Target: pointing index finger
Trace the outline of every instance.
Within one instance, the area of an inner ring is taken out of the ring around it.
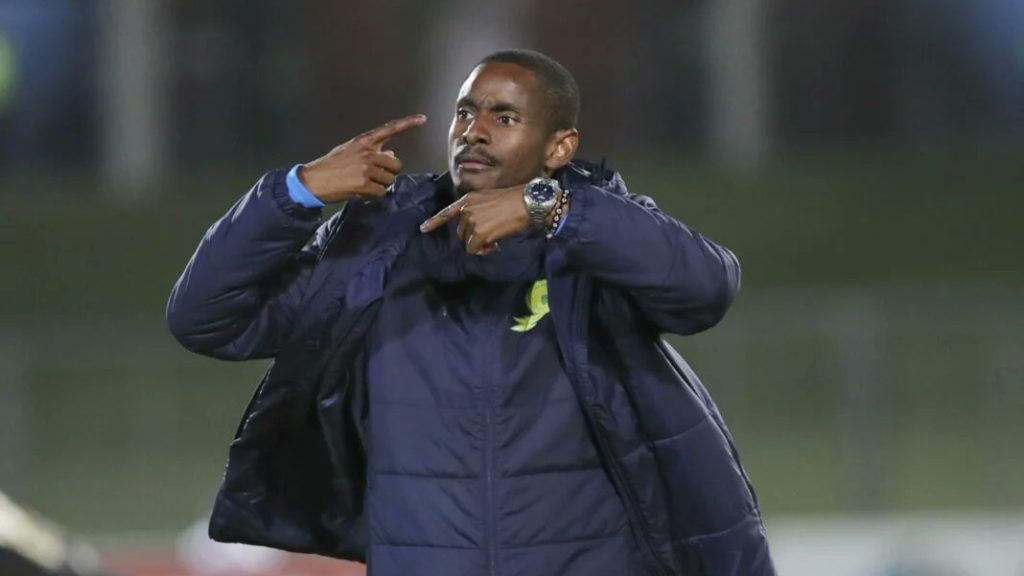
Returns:
[[[467,200],[468,195],[464,195],[457,200],[441,210],[421,224],[420,231],[425,233],[433,231],[449,221],[459,214],[460,210]]]
[[[417,114],[390,121],[376,128],[370,130],[361,135],[360,139],[379,148],[383,146],[389,139],[396,135],[412,128],[420,126],[426,123],[427,117],[422,114]]]

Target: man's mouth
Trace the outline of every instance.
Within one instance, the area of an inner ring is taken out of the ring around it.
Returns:
[[[476,152],[465,152],[457,155],[455,159],[456,168],[466,171],[475,172],[485,170],[493,167],[498,163],[495,159],[487,154]]]

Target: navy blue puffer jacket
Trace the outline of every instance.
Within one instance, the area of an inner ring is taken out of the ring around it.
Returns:
[[[367,405],[362,363],[354,360],[379,307],[395,261],[424,220],[441,207],[444,176],[401,176],[384,200],[352,202],[323,225],[318,211],[301,208],[289,199],[282,171],[270,172],[208,231],[171,293],[167,311],[170,330],[189,350],[227,360],[274,357],[239,426],[209,529],[213,538],[364,561],[366,549],[365,503],[367,466],[364,421]],[[628,193],[619,175],[577,161],[556,175],[574,193],[570,219],[547,247],[544,267],[549,289],[550,314],[564,368],[629,520],[641,557],[654,575],[775,575],[755,497],[723,421],[704,387],[679,355],[658,336],[663,333],[693,334],[719,322],[739,287],[739,266],[733,254],[660,212],[649,198]]]

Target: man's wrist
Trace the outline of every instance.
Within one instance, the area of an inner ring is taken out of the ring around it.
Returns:
[[[300,176],[300,172],[304,165],[302,164],[296,164],[288,173],[286,177],[286,183],[289,195],[292,201],[306,208],[314,209],[323,207],[326,205],[316,197],[305,185]]]
[[[568,216],[568,213],[571,202],[570,194],[568,189],[564,189],[559,192],[559,195],[554,207],[548,213],[545,219],[546,224],[545,229],[547,238],[551,238],[559,233],[564,225]]]
[[[566,223],[568,218],[570,205],[571,205],[571,199],[567,200],[564,208],[564,212],[561,219],[556,227],[555,231],[553,232],[553,236],[558,235]]]

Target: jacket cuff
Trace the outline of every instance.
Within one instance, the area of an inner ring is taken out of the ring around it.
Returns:
[[[303,184],[298,175],[298,171],[304,164],[297,164],[286,174],[286,185],[291,199],[296,203],[306,208],[321,208],[326,205],[321,201]]]
[[[283,169],[276,169],[267,174],[263,180],[264,186],[269,185],[274,199],[278,208],[285,214],[296,219],[304,221],[312,221],[319,220],[322,212],[322,208],[307,208],[296,202],[291,196],[287,182],[287,171]]]

